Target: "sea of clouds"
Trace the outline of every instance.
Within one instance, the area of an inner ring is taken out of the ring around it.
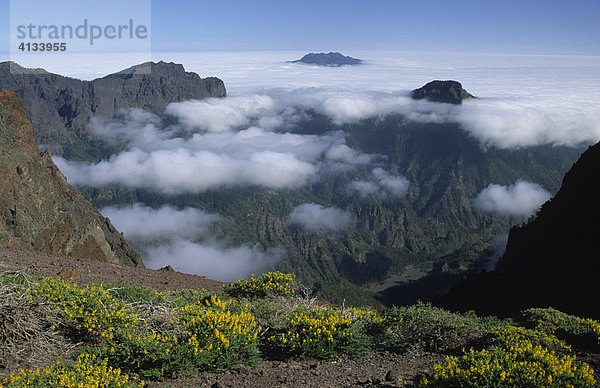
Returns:
[[[300,187],[330,174],[362,167],[371,173],[367,179],[355,180],[345,188],[346,195],[373,196],[396,198],[405,196],[411,185],[394,166],[384,165],[378,155],[360,153],[346,145],[343,134],[335,129],[320,135],[307,135],[282,131],[294,127],[310,110],[326,115],[338,124],[355,122],[364,118],[400,113],[414,120],[428,122],[457,122],[484,147],[512,149],[544,144],[573,146],[596,143],[600,137],[600,57],[567,56],[485,55],[481,54],[354,52],[343,53],[365,59],[365,65],[348,67],[319,67],[287,63],[305,54],[297,52],[239,52],[235,53],[154,53],[154,59],[183,63],[187,70],[206,76],[217,76],[224,80],[228,91],[228,98],[174,103],[167,107],[165,115],[176,119],[177,125],[166,124],[160,116],[134,109],[124,111],[115,119],[96,117],[90,125],[90,131],[109,140],[128,144],[124,152],[95,164],[72,162],[55,156],[55,161],[72,183],[99,187],[110,184],[155,190],[164,194],[195,193],[217,188],[256,186],[276,189]],[[187,272],[201,273],[225,280],[233,278],[226,268],[239,267],[246,273],[264,270],[285,255],[282,250],[266,250],[259,246],[231,247],[223,241],[206,235],[202,225],[219,222],[219,216],[194,209],[149,209],[140,204],[135,208],[112,208],[103,210],[126,235],[145,234],[136,238],[164,238],[163,243],[148,250],[144,259],[154,267],[169,264]],[[484,211],[516,216],[530,216],[551,194],[534,182],[519,181],[505,188],[493,182],[472,200],[473,205]],[[308,231],[338,235],[352,227],[344,209],[326,208],[319,204],[303,204],[291,213],[288,221]],[[457,106],[410,100],[408,92],[434,79],[454,79],[478,98]],[[82,79],[91,79],[134,65],[122,57],[108,58],[110,62],[75,56],[71,61],[61,61],[47,70]],[[148,217],[168,221],[160,232],[152,231]],[[146,220],[136,228],[129,228],[132,219]],[[179,229],[180,224],[189,225],[184,231]]]

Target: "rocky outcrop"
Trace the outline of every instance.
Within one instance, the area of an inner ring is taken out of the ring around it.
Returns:
[[[80,257],[86,257],[108,262],[137,266],[143,266],[139,254],[132,249],[107,218],[103,217],[75,188],[68,184],[66,179],[53,162],[48,151],[38,154],[33,131],[19,96],[12,91],[2,90],[0,94],[0,244],[21,247],[51,253],[57,253]]]
[[[186,72],[181,64],[160,62],[143,64],[91,81],[83,81],[46,72],[40,69],[28,70],[12,62],[1,62],[0,67],[0,89],[10,89],[20,96],[33,126],[38,144],[58,146],[54,148],[60,155],[64,150],[69,158],[81,159],[86,157],[78,155],[89,140],[86,128],[92,115],[112,117],[117,110],[123,108],[141,108],[160,114],[169,103],[187,100],[227,96],[223,82],[217,78],[202,78],[194,72]]]
[[[314,65],[323,66],[331,66],[335,67],[347,65],[357,65],[362,64],[362,60],[350,57],[351,56],[345,56],[338,52],[331,52],[327,53],[311,53],[307,54],[300,59],[299,60],[291,61],[293,63],[298,63]]]
[[[435,80],[428,83],[422,87],[411,92],[411,98],[418,100],[425,99],[434,102],[454,104],[462,104],[463,100],[472,98],[476,98],[464,89],[463,89],[462,84],[456,81],[449,80],[447,81]]]
[[[600,214],[600,142],[587,150],[564,177],[562,186],[554,198],[543,205],[537,217],[526,225],[515,227],[510,232],[506,252],[494,271],[476,276],[456,287],[446,297],[444,302],[447,306],[465,309],[475,309],[483,313],[513,314],[526,307],[553,307],[572,314],[600,318]]]

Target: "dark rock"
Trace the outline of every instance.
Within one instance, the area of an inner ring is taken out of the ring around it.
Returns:
[[[531,307],[553,307],[568,313],[600,319],[600,261],[598,257],[600,244],[600,142],[587,150],[564,177],[561,188],[554,197],[543,205],[536,218],[525,225],[513,227],[510,232],[506,251],[494,271],[477,275],[456,286],[441,302],[444,306],[465,310],[474,309],[482,314],[514,315],[523,309]]]
[[[416,100],[426,99],[426,100],[434,102],[456,104],[461,104],[464,99],[476,98],[466,91],[459,82],[449,80],[447,81],[435,80],[430,82],[418,89],[412,90],[411,97]]]
[[[137,266],[142,265],[139,254],[133,250],[111,224],[75,188],[68,184],[64,176],[53,162],[49,152],[38,153],[31,125],[19,96],[12,91],[1,90],[0,97],[0,243],[44,252],[64,254],[76,257],[86,257],[108,262]],[[70,278],[80,275],[61,270],[61,276]]]
[[[331,52],[327,53],[311,53],[307,54],[299,60],[291,61],[291,63],[298,63],[315,65],[322,66],[330,66],[337,67],[347,65],[357,65],[362,64],[362,60],[360,59],[353,58],[349,56],[345,56],[338,52]]]
[[[402,377],[399,371],[394,369],[391,369],[386,373],[385,378],[386,381],[401,381],[402,379]]]

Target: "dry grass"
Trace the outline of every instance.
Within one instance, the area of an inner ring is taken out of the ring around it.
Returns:
[[[27,294],[23,292],[32,282],[31,276],[14,272],[10,275],[21,277],[22,285],[4,282],[2,278],[9,273],[0,273],[0,377],[5,377],[11,372],[18,372],[21,368],[33,369],[47,366],[70,357],[73,346],[58,330],[60,321],[57,310],[48,305],[31,302]]]

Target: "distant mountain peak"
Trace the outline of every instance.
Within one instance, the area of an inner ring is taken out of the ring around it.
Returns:
[[[307,54],[300,59],[299,60],[291,61],[291,63],[299,63],[315,65],[322,66],[333,66],[337,67],[345,65],[357,65],[362,64],[362,60],[348,56],[344,56],[344,55],[338,52],[331,52],[327,53],[311,53]]]
[[[463,100],[477,97],[472,95],[463,88],[461,83],[453,80],[434,80],[419,88],[412,91],[411,97],[416,100],[426,99],[426,100],[434,102],[455,104],[457,105],[462,104]]]

